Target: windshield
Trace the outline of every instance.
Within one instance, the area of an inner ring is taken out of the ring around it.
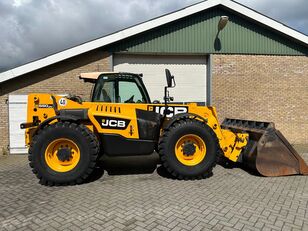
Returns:
[[[123,75],[105,75],[99,77],[93,91],[92,100],[94,102],[101,102],[122,103],[149,103],[150,101],[149,97],[141,80],[139,80],[139,77],[132,75]]]

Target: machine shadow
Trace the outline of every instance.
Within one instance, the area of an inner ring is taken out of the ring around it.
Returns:
[[[156,170],[158,175],[164,178],[176,180],[178,179],[169,173],[161,164],[159,157],[157,153],[153,153],[149,155],[136,156],[120,157],[113,157],[103,156],[98,163],[96,167],[85,183],[89,183],[98,180],[103,176],[105,171],[110,175],[127,175],[148,174],[152,174]],[[250,169],[239,163],[232,163],[226,160],[221,160],[216,164],[221,166],[226,169],[231,169],[238,168],[243,170],[250,174],[250,175],[262,177],[259,173]],[[212,173],[211,175],[207,177],[213,177]]]
[[[160,165],[157,169],[157,174],[162,177],[165,178],[170,179],[177,180],[174,176],[169,173],[164,166]]]
[[[84,182],[84,184],[90,183],[98,180],[102,177],[103,177],[104,173],[104,169],[101,163],[99,161],[97,165],[91,174],[89,176]]]
[[[236,163],[232,162],[229,160],[225,158],[221,158],[217,163],[217,165],[219,165],[226,169],[240,169],[250,174],[251,175],[255,176],[262,177],[257,171],[249,168],[243,164],[241,163]]]
[[[149,155],[136,156],[118,157],[108,157],[106,156],[101,159],[101,162],[103,169],[107,171],[109,175],[121,175],[142,174],[150,174],[154,172],[156,170],[157,166],[160,162],[159,157],[157,153],[153,153]]]

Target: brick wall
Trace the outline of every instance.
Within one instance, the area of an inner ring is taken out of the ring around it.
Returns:
[[[84,99],[88,100],[90,95],[92,84],[90,83],[85,83],[77,77],[81,72],[104,71],[111,71],[110,55],[108,53],[98,50],[97,50],[73,58],[28,74],[19,77],[0,84],[0,156],[4,147],[5,150],[9,144],[8,135],[8,106],[6,103],[9,94],[26,94],[35,92],[46,93],[53,93],[58,94],[65,93],[69,93],[81,96]]]
[[[297,56],[283,56],[227,55],[214,55],[213,60],[213,105],[217,106],[218,115],[221,120],[225,117],[244,119],[271,121],[275,122],[276,126],[287,138],[293,144],[308,144],[308,57]]]
[[[218,115],[221,120],[225,117],[256,120],[272,121],[276,123],[276,127],[284,133],[291,143],[298,144],[308,143],[308,57],[274,56],[234,55],[214,55],[213,62],[213,104],[217,107]],[[0,155],[3,148],[6,148],[8,144],[8,105],[5,103],[9,94],[26,94],[34,92],[49,93],[70,93],[79,95],[86,99],[89,97],[92,84],[85,83],[77,78],[78,74],[82,72],[99,71],[111,71],[110,57],[108,53],[101,51],[93,51],[88,53],[20,77],[6,82],[0,85]]]

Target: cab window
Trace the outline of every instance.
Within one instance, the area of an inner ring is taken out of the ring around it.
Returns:
[[[119,81],[119,102],[122,103],[144,103],[145,101],[135,81]]]
[[[98,81],[98,82],[95,88],[93,96],[93,101],[96,102],[115,102],[115,81],[113,80],[107,80],[103,81]]]
[[[147,93],[144,91],[142,81],[141,83],[138,79],[134,79],[123,76],[124,77],[106,76],[101,76],[97,81],[93,91],[92,100],[94,102],[100,102],[123,103],[143,103],[150,102],[150,100]]]

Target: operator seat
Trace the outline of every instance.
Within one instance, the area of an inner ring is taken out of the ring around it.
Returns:
[[[108,94],[105,89],[102,89],[103,99],[104,102],[111,102],[111,99],[109,95]]]

